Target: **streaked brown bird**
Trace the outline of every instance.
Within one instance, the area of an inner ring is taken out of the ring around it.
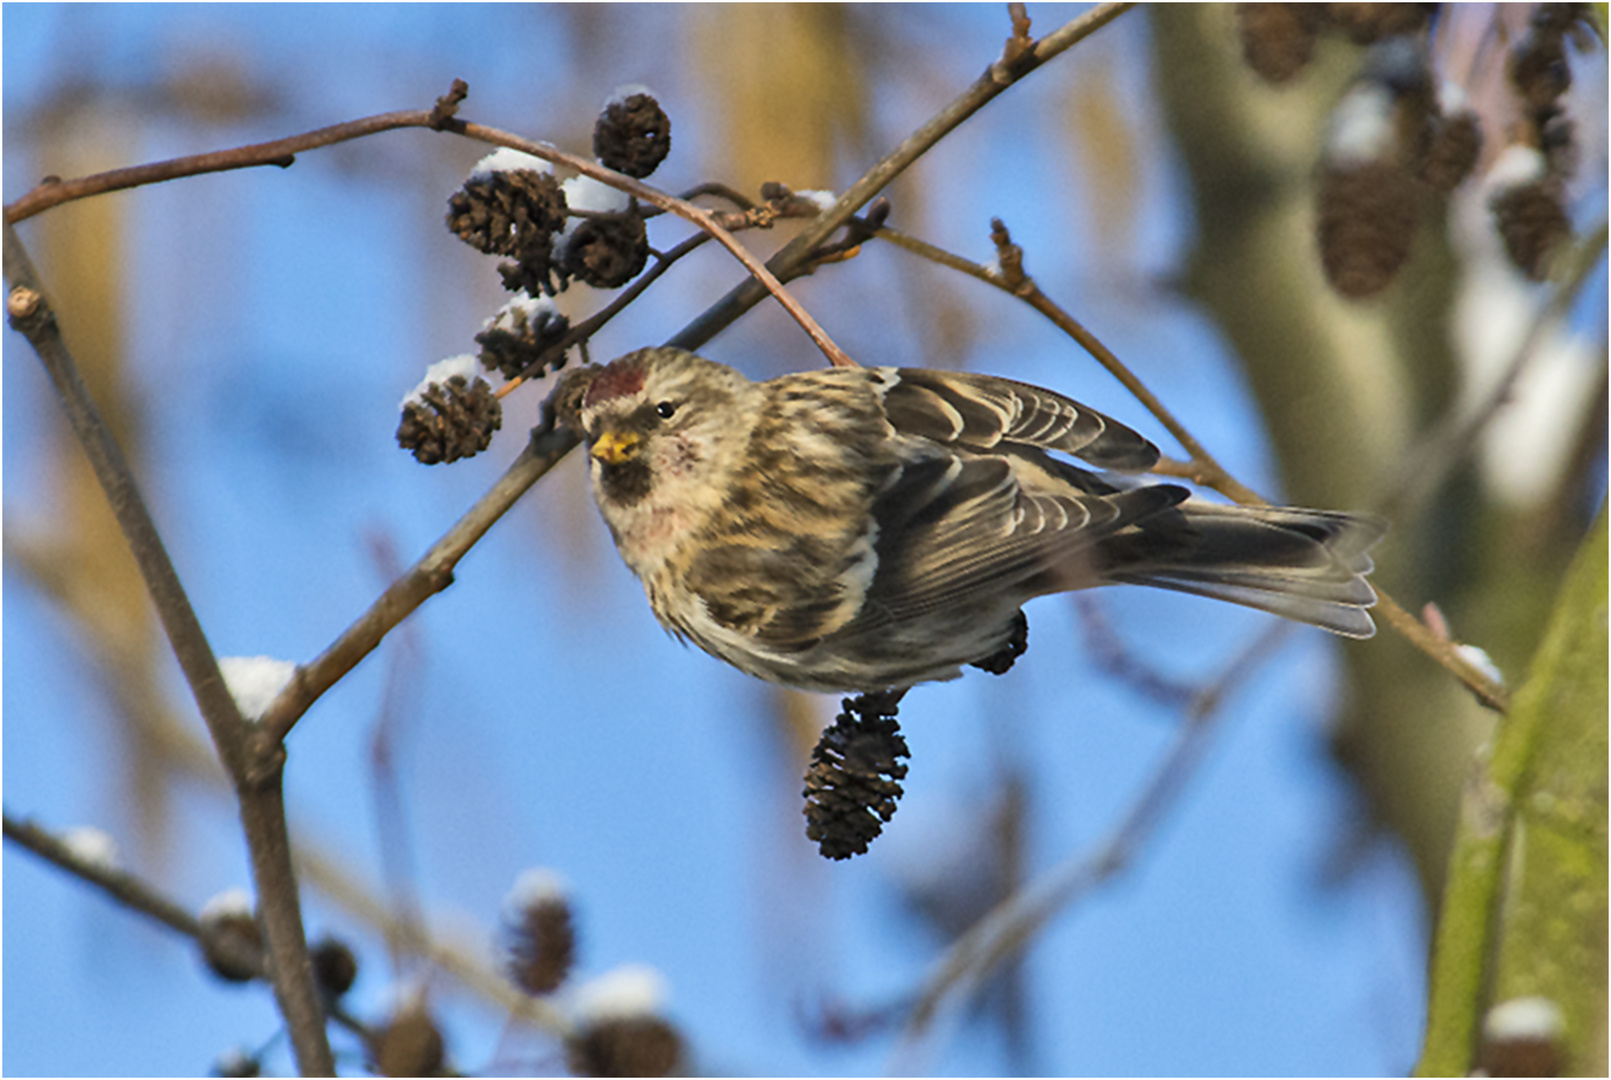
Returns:
[[[732,368],[665,346],[630,353],[591,373],[575,419],[588,446],[594,497],[627,566],[641,579],[655,615],[670,632],[753,676],[813,691],[874,692],[956,677],[965,664],[1003,672],[1024,647],[1023,603],[1040,595],[1112,584],[1137,584],[1183,591],[1269,611],[1351,637],[1372,636],[1369,550],[1385,531],[1385,522],[1368,516],[1293,508],[1228,506],[1195,499],[1185,486],[1136,480],[1160,458],[1158,447],[1125,425],[1053,391],[987,375],[902,368],[829,368],[753,383]],[[1052,456],[1054,451],[1078,458],[1101,473]]]

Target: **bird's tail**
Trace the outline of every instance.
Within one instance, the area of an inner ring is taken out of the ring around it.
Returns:
[[[1192,500],[1160,514],[1176,520],[1137,522],[1142,527],[1128,551],[1124,536],[1115,536],[1106,545],[1107,581],[1147,585],[1201,595],[1267,611],[1351,637],[1368,639],[1376,630],[1367,610],[1376,603],[1376,594],[1364,577],[1374,568],[1368,551],[1386,533],[1386,521],[1372,516],[1292,508],[1227,506]]]

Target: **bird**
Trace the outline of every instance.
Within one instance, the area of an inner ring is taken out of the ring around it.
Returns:
[[[1227,505],[1196,497],[1186,486],[1140,478],[1160,460],[1159,448],[1134,429],[1059,393],[1010,379],[971,372],[889,367],[830,367],[754,382],[734,368],[674,347],[651,347],[585,370],[565,419],[586,445],[591,492],[621,557],[643,586],[652,611],[669,633],[752,676],[808,691],[875,694],[958,677],[968,665],[1003,673],[1028,644],[1023,604],[1042,595],[1124,583],[1177,590],[1263,610],[1356,639],[1373,635],[1370,549],[1385,533],[1386,522],[1370,515],[1284,507]]]

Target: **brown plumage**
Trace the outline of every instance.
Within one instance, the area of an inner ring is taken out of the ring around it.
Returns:
[[[674,348],[641,349],[598,370],[581,401],[578,421],[588,445],[594,495],[624,560],[644,584],[651,606],[667,629],[754,676],[811,690],[869,692],[957,676],[964,665],[999,663],[1021,631],[1021,605],[1039,595],[1120,582],[1164,587],[1252,606],[1358,638],[1372,635],[1369,549],[1385,531],[1379,519],[1324,511],[1224,506],[1192,499],[1187,488],[1097,473],[1052,456],[1058,451],[1115,474],[1140,474],[1158,461],[1158,448],[1128,427],[1054,392],[988,375],[891,368],[824,369],[754,384],[732,369]]]

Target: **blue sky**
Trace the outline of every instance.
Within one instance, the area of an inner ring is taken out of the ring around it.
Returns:
[[[1179,718],[1100,671],[1083,649],[1072,605],[1053,597],[1031,606],[1032,650],[1011,674],[919,689],[901,709],[914,760],[900,812],[866,857],[829,865],[804,840],[798,787],[767,688],[664,636],[616,556],[571,459],[537,487],[458,568],[457,581],[313,709],[292,736],[286,787],[296,829],[372,888],[383,891],[369,743],[393,679],[405,816],[382,827],[403,839],[431,925],[490,942],[503,895],[525,867],[552,866],[571,882],[582,931],[582,979],[629,962],[657,967],[701,1068],[759,1074],[877,1073],[890,1063],[890,1039],[825,1046],[798,1022],[820,998],[876,1006],[912,989],[940,947],[901,899],[907,882],[955,854],[1012,771],[1028,785],[1031,874],[1103,839],[1167,748]],[[440,228],[446,199],[481,150],[458,139],[411,131],[303,156],[294,168],[203,177],[121,196],[123,384],[144,413],[137,472],[218,653],[310,659],[385,587],[387,560],[411,562],[483,492],[517,450],[540,396],[518,397],[489,453],[452,468],[422,469],[392,444],[397,402],[431,361],[462,350],[501,301],[493,267]],[[1060,916],[1024,959],[1031,1062],[1052,1074],[1376,1074],[1408,1068],[1422,1027],[1426,922],[1412,871],[1392,844],[1372,844],[1340,878],[1330,873],[1360,810],[1324,753],[1340,643],[1305,628],[1229,697],[1208,755],[1173,813],[1118,880]],[[291,133],[373,112],[426,106],[458,75],[472,85],[465,116],[583,150],[594,107],[622,82],[656,87],[674,121],[674,154],[653,181],[673,190],[707,177],[722,135],[672,43],[688,41],[679,8],[608,9],[602,51],[579,20],[553,8],[410,5],[5,6],[5,199],[16,199],[42,171],[28,118],[64,86],[82,81],[113,106],[109,149],[135,163]],[[1089,249],[1095,230],[1065,148],[1023,153],[1003,169],[1005,148],[1053,143],[1081,50],[1016,88],[922,165],[923,236],[985,260],[990,215],[1017,222],[1037,276],[1176,404],[1193,431],[1247,482],[1271,491],[1275,472],[1231,358],[1206,322],[1180,303],[1138,301],[1122,283],[1167,277],[1191,227],[1179,177],[1146,104],[1146,23],[1130,15],[1094,43],[1144,139],[1139,225],[1121,266]],[[181,942],[8,844],[4,853],[4,1068],[12,1074],[194,1074],[229,1046],[266,1044],[277,1024],[266,990],[219,985]],[[7,810],[58,828],[93,824],[117,838],[129,862],[189,907],[248,881],[233,811],[205,782],[173,776],[166,846],[139,843],[114,688],[98,683],[74,628],[18,568],[5,576],[4,797]],[[889,12],[885,27],[928,51],[924,79],[877,74],[870,130],[876,156],[978,75],[1006,34],[999,7]],[[906,255],[874,248],[797,290],[844,346],[870,362],[923,363]],[[968,365],[1054,387],[1162,435],[1107,376],[1012,302],[953,281],[976,323]],[[1173,595],[1121,590],[1102,599],[1121,636],[1180,678],[1208,679],[1260,633],[1266,617]],[[5,529],[48,526],[64,502],[53,487],[54,406],[32,354],[8,333],[4,377]],[[595,360],[666,338],[740,277],[734,263],[708,249],[593,343]],[[443,984],[439,996],[454,1062],[467,1071],[556,1065],[539,1039],[498,1047],[504,1016]],[[799,331],[763,309],[705,350],[757,377],[815,362]],[[261,117],[217,123],[169,106],[158,89],[215,62],[273,100]],[[353,1007],[374,1016],[395,991],[382,940],[310,887],[308,925],[350,938],[364,963]],[[1009,1068],[999,1027],[968,1022],[921,1060],[921,1069],[967,1075]],[[202,730],[171,660],[159,676],[193,734]],[[872,160],[842,156],[837,182],[847,183]],[[1033,9],[1044,30],[1074,9]]]

